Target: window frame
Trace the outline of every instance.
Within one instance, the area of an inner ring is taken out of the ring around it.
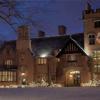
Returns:
[[[94,27],[96,28],[100,28],[100,20],[95,20],[94,23]]]
[[[11,59],[6,59],[4,63],[4,64],[8,66],[13,65],[13,60]]]
[[[47,64],[47,58],[45,57],[38,57],[37,60],[37,64],[41,65],[46,64]]]
[[[70,62],[76,62],[77,60],[76,54],[67,54],[66,57],[67,57],[67,61]],[[74,56],[74,60],[73,58]]]
[[[94,73],[100,73],[100,62],[99,64],[100,60],[100,51],[99,50],[95,50],[93,53],[93,57],[94,65],[93,67]]]
[[[88,36],[88,41],[89,45],[95,45],[96,41],[96,35],[93,33],[89,33]]]
[[[0,82],[16,82],[17,80],[17,71],[4,70],[0,70]]]

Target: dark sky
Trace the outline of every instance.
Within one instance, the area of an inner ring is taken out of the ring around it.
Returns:
[[[87,0],[16,0],[21,3],[16,7],[25,17],[30,17],[30,15],[33,21],[34,21],[34,25],[29,29],[33,30],[29,33],[31,33],[33,37],[36,37],[37,33],[38,30],[42,30],[45,31],[47,36],[56,35],[57,35],[58,29],[58,25],[65,25],[67,28],[67,34],[72,34],[80,32],[83,32],[82,13],[82,12],[85,7]],[[11,39],[15,39],[16,36],[14,31],[13,30],[6,22],[1,19],[0,20],[0,39],[8,40]],[[100,8],[100,0],[88,0],[91,4],[93,8]],[[20,20],[20,23],[17,25],[21,25],[22,24]],[[13,21],[17,21],[15,20],[13,19]]]

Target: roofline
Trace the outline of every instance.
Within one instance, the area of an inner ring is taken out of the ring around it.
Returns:
[[[73,37],[71,35],[70,38],[73,42],[75,42],[78,47],[88,56],[88,55],[85,51],[78,43],[75,39],[71,38]]]

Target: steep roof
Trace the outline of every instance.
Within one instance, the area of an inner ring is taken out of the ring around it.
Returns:
[[[80,44],[79,46],[79,43],[74,39],[70,36],[68,40],[64,46],[60,51],[57,56],[58,57],[59,57],[64,54],[68,54],[77,53],[81,53],[87,56],[86,52],[84,50]]]
[[[13,40],[9,41],[5,41],[1,44],[0,51],[2,51],[6,46],[10,46],[15,52],[16,50],[16,40]]]
[[[33,54],[36,56],[41,54],[42,53],[47,52],[48,54],[52,53],[53,50],[58,49],[62,49],[68,40],[70,36],[69,35],[65,35],[63,36],[56,36],[50,37],[36,38],[32,38],[31,41]],[[82,48],[84,48],[84,37],[83,33],[78,33],[80,34],[76,34],[72,35],[73,39],[77,41]],[[14,41],[8,41],[4,42],[3,46],[0,48],[3,49],[6,45],[10,45],[10,47],[12,47],[15,51],[16,49],[16,40],[12,40]]]
[[[84,34],[82,33],[79,33],[71,35],[72,38],[76,41],[77,41],[78,44],[83,48],[84,48]]]

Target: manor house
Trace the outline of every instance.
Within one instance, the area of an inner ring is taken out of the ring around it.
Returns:
[[[58,30],[58,36],[46,37],[45,32],[41,31],[38,32],[38,37],[32,38],[30,37],[29,33],[30,33],[27,25],[23,25],[19,27],[18,28],[17,40],[6,41],[1,45],[0,52],[0,85],[23,84],[29,84],[33,82],[37,82],[35,83],[41,82],[42,79],[51,84],[51,82],[56,83],[58,83],[64,86],[81,86],[82,83],[86,83],[95,78],[96,80],[100,80],[100,9],[96,9],[96,10],[92,9],[90,5],[86,10],[83,11],[83,15],[84,31],[83,33],[77,33],[72,35],[68,35],[66,27],[63,25],[59,25]]]

